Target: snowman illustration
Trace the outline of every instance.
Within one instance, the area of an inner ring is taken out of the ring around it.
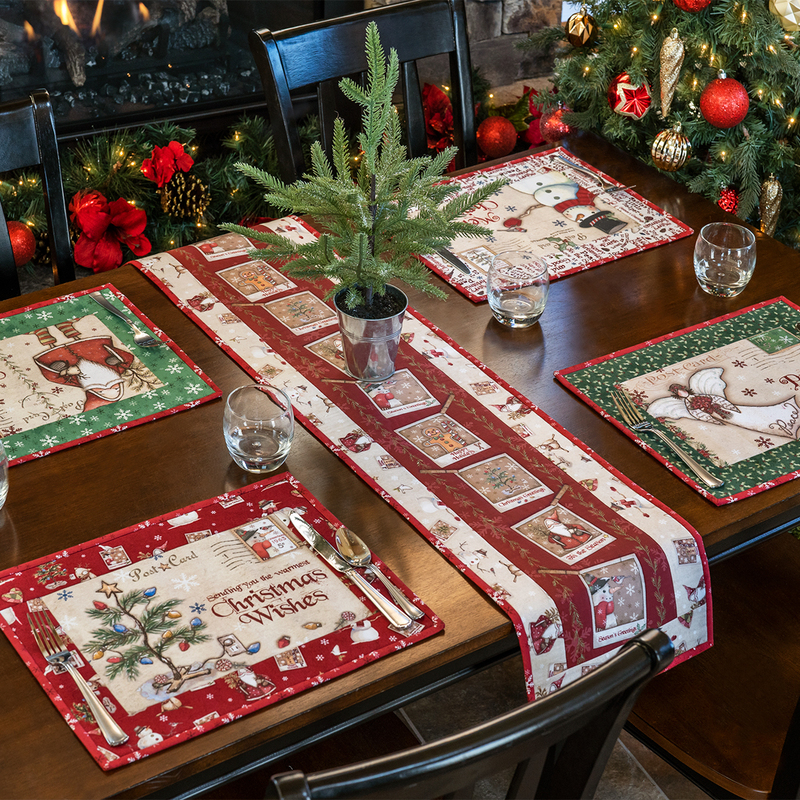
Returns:
[[[602,578],[588,573],[585,577],[588,584],[594,610],[595,629],[599,631],[605,630],[618,626],[615,611],[614,595],[622,586],[623,577],[617,576],[609,578]]]
[[[507,218],[503,223],[505,229],[520,232],[528,232],[523,226],[523,219],[536,209],[544,207],[552,208],[566,218],[578,223],[579,227],[596,229],[606,235],[615,234],[634,225],[633,220],[617,212],[597,207],[595,203],[599,193],[595,193],[571,180],[564,173],[557,171],[547,171],[510,184],[510,188],[525,195],[532,197],[533,202],[517,216]]]

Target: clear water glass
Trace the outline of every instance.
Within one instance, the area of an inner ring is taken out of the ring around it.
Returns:
[[[508,250],[497,253],[493,258],[487,277],[487,292],[489,304],[495,318],[502,324],[512,328],[526,328],[535,324],[544,312],[549,292],[550,281],[547,266],[530,250]]]
[[[8,458],[4,448],[2,440],[0,440],[0,508],[1,510],[7,498],[8,490]]]
[[[277,387],[265,384],[252,384],[237,388],[228,395],[224,411],[223,432],[228,451],[235,463],[244,470],[254,473],[265,473],[273,471],[282,465],[288,456],[294,433],[294,420],[291,402],[286,393]]]
[[[701,230],[696,241],[694,253],[694,269],[699,284],[704,291],[715,296],[728,298],[737,296],[743,291],[753,274],[756,263],[756,241],[753,232],[742,226],[730,223],[716,222],[705,225]]]

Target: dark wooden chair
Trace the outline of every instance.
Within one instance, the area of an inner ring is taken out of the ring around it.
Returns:
[[[750,549],[711,565],[711,592],[713,599],[714,647],[649,683],[639,696],[625,727],[713,797],[784,800],[800,797],[800,622],[797,611],[797,588],[800,583],[800,543],[787,531]]]
[[[415,157],[427,154],[427,141],[417,59],[449,53],[451,99],[453,107],[455,143],[459,148],[456,167],[469,166],[477,162],[471,69],[463,0],[413,0],[354,14],[337,19],[321,21],[276,32],[265,29],[251,31],[249,42],[262,80],[282,178],[287,183],[293,182],[306,171],[297,123],[303,112],[297,107],[298,90],[315,88],[321,131],[321,145],[330,157],[334,121],[338,107],[347,123],[352,122],[342,108],[344,99],[336,86],[342,77],[363,75],[367,67],[364,49],[366,27],[371,20],[377,23],[385,51],[397,50],[401,68],[403,110],[409,155]]]
[[[650,629],[634,639],[608,662],[551,695],[507,713],[467,731],[430,743],[348,766],[307,774],[297,770],[273,776],[267,796],[293,800],[375,797],[406,798],[440,797],[454,791],[464,798],[462,791],[479,780],[512,766],[516,768],[507,797],[540,798],[591,798],[622,726],[642,686],[672,661],[674,648],[666,634]]]
[[[40,167],[53,273],[55,283],[74,280],[75,274],[53,113],[48,93],[44,90],[36,90],[29,97],[0,104],[0,173],[30,167]],[[20,286],[4,212],[0,203],[0,300],[20,295]]]

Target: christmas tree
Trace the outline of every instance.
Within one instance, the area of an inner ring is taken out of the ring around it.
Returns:
[[[800,247],[800,183],[798,176],[800,97],[800,53],[796,15],[787,0],[747,0],[608,0],[589,4],[570,17],[565,27],[543,29],[521,43],[521,47],[546,50],[562,47],[554,71],[555,99],[564,105],[563,121],[577,128],[593,131],[719,204],[752,225],[794,247]]]

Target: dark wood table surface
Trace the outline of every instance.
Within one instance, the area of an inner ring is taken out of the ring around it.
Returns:
[[[286,467],[349,527],[364,535],[393,570],[443,618],[446,632],[347,675],[136,763],[104,773],[88,755],[4,637],[0,637],[0,671],[5,699],[0,747],[0,798],[26,798],[170,796],[190,792],[202,782],[212,785],[218,773],[251,767],[368,717],[478,669],[514,651],[517,646],[510,621],[393,510],[310,434],[299,428]],[[799,483],[791,482],[726,507],[714,507],[552,379],[553,371],[781,295],[800,304],[800,254],[757,233],[758,261],[754,278],[739,298],[716,299],[700,291],[691,266],[694,236],[556,281],[540,324],[526,331],[509,331],[492,320],[488,305],[475,305],[448,287],[446,303],[411,293],[412,304],[459,343],[611,463],[682,516],[700,532],[714,560],[796,523],[800,517]],[[10,567],[258,480],[231,464],[221,433],[222,401],[215,402],[11,468],[8,503],[0,515],[0,568]],[[75,290],[111,282],[181,346],[225,393],[251,379],[134,267],[127,266],[0,304],[0,313]],[[734,219],[721,209],[599,139],[579,134],[565,143],[572,151],[698,230],[706,221]]]

